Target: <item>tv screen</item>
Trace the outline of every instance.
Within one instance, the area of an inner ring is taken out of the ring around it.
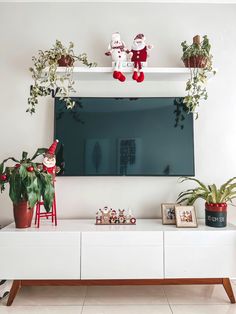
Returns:
[[[62,165],[61,175],[68,176],[194,176],[194,170],[193,115],[185,112],[181,98],[102,98],[82,97],[73,99],[76,103],[75,107],[71,110],[66,109],[64,102],[56,98],[55,103],[55,138],[59,139],[61,145],[57,157],[57,164]]]

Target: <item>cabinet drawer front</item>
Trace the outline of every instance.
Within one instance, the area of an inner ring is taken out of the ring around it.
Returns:
[[[199,278],[230,277],[236,277],[236,231],[182,231],[176,232],[164,232],[165,254],[165,278]]]
[[[80,233],[58,233],[60,232],[51,233],[33,232],[29,233],[5,232],[0,234],[0,250],[1,254],[0,263],[0,278],[9,279],[80,279]]]
[[[163,278],[163,232],[140,232],[82,232],[82,256],[81,279],[135,279],[158,278]]]

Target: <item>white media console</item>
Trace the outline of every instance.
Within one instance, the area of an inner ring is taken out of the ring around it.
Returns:
[[[172,225],[162,225],[161,220],[153,219],[138,219],[137,225],[131,226],[120,225],[102,226],[94,226],[94,220],[59,220],[57,228],[49,222],[43,222],[40,228],[33,227],[26,229],[16,229],[13,223],[0,231],[0,278],[14,280],[8,302],[11,305],[18,290],[21,286],[32,285],[88,285],[96,284],[100,285],[121,284],[223,284],[232,304],[235,301],[229,278],[236,278],[236,226],[232,225],[220,229],[208,227],[200,219],[198,228],[177,228]]]

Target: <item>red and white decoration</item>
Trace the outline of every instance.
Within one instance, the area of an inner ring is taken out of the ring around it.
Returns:
[[[132,55],[131,60],[134,64],[134,70],[132,78],[138,82],[142,82],[144,79],[144,74],[142,68],[142,63],[146,61],[148,56],[149,58],[150,51],[153,47],[153,45],[146,45],[146,39],[144,35],[142,34],[138,34],[134,39],[131,49],[131,53]]]
[[[114,79],[118,79],[120,82],[124,82],[126,79],[125,75],[124,75],[122,70],[124,66],[126,66],[128,59],[129,50],[126,48],[125,44],[121,39],[121,35],[117,32],[112,34],[112,38],[110,43],[108,47],[108,51],[104,55],[111,56],[115,66],[114,67],[113,77]]]
[[[52,175],[54,180],[55,178],[56,172],[57,172],[55,152],[58,144],[59,140],[56,139],[49,148],[47,152],[44,157],[43,162],[43,171],[45,171]]]
[[[123,209],[121,210],[120,208],[117,212],[115,209],[109,209],[107,206],[102,209],[99,209],[96,214],[96,225],[104,225],[117,224],[135,225],[136,223],[136,219],[133,215],[131,210],[128,211],[128,212]]]

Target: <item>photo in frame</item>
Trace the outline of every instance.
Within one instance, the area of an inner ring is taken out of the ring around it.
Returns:
[[[196,214],[194,206],[188,206],[176,205],[175,208],[176,223],[176,227],[190,228],[194,228],[198,227]]]
[[[163,203],[162,205],[161,203],[162,220],[163,225],[174,225],[176,224],[175,209],[176,204],[172,203]]]

